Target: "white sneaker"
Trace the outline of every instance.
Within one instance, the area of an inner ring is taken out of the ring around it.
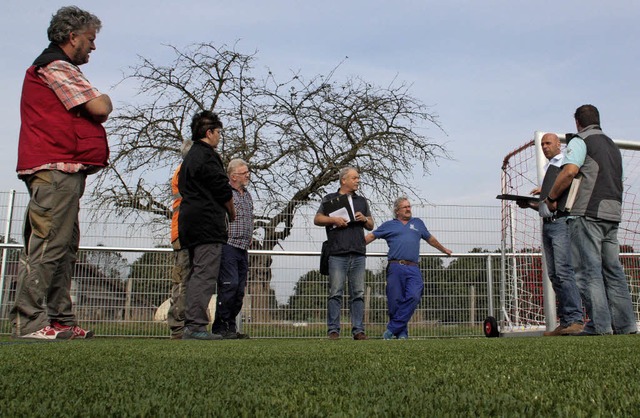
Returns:
[[[75,333],[71,330],[57,330],[51,326],[47,326],[39,330],[19,337],[19,338],[26,339],[54,340],[67,340],[71,338]]]

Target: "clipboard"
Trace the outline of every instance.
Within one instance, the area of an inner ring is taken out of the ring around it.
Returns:
[[[352,222],[356,220],[352,209],[348,199],[348,195],[344,194],[345,195],[340,195],[324,202],[323,205],[323,211],[327,216],[334,217],[341,217],[348,222]]]
[[[509,194],[501,194],[496,196],[496,199],[505,200],[518,201],[535,202],[539,202],[539,197],[535,196],[528,196]]]

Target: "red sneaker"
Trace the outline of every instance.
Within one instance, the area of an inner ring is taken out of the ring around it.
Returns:
[[[89,339],[94,336],[94,332],[90,330],[85,330],[76,325],[77,326],[69,326],[60,324],[55,321],[52,324],[52,328],[59,331],[72,331],[72,340],[77,338],[82,339]]]
[[[20,336],[18,338],[30,339],[53,340],[67,340],[73,338],[73,332],[68,326],[68,329],[57,329],[51,326],[47,326],[32,333]]]

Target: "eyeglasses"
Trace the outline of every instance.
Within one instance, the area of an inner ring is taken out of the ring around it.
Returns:
[[[242,171],[244,172],[239,172],[233,173],[233,175],[244,176],[246,176],[250,174],[250,171]]]

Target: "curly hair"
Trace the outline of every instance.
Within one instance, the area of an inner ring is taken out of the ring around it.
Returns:
[[[100,19],[96,16],[75,6],[67,6],[61,8],[53,15],[47,32],[49,41],[58,45],[63,45],[67,43],[69,39],[69,35],[73,32],[81,31],[90,28],[95,29],[98,33],[102,26]]]

